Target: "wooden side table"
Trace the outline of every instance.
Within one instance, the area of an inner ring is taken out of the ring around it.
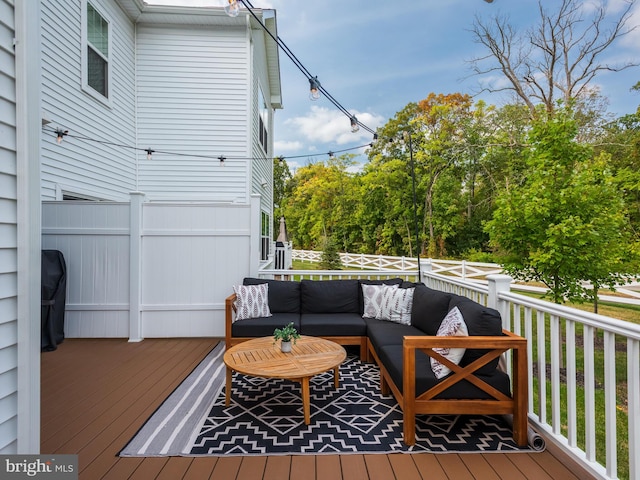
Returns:
[[[273,337],[262,337],[243,342],[230,348],[224,355],[224,360],[226,367],[226,391],[225,406],[230,404],[233,371],[257,377],[286,379],[301,383],[301,389],[305,424],[310,424],[310,397],[309,384],[311,377],[329,370],[334,370],[334,382],[335,388],[339,388],[339,366],[346,358],[346,351],[342,346],[334,342],[320,338],[307,336],[301,336],[293,346],[291,353],[282,353],[280,349],[280,342],[273,343]]]

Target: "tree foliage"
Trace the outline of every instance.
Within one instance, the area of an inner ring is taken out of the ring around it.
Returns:
[[[494,17],[487,21],[477,18],[473,26],[476,42],[486,48],[486,55],[471,61],[476,75],[501,75],[503,82],[485,86],[488,91],[508,90],[514,94],[514,102],[498,107],[474,101],[467,93],[431,93],[424,99],[408,104],[377,131],[378,138],[367,151],[368,160],[360,172],[352,174],[354,163],[352,155],[304,166],[291,178],[285,165],[274,164],[277,217],[284,215],[296,248],[322,249],[327,238],[332,243],[326,248],[371,254],[493,259],[502,261],[516,277],[546,283],[555,301],[596,298],[598,289],[640,273],[640,111],[611,121],[606,116],[606,102],[592,82],[600,72],[622,70],[639,63],[633,61],[615,64],[606,62],[608,48],[636,27],[629,25],[631,8],[635,0],[624,0],[617,15],[609,15],[602,3],[587,10],[579,0],[561,0],[555,11],[547,11],[540,1],[538,24],[524,33],[513,28],[508,18]],[[633,88],[640,91],[640,81]]]
[[[525,160],[528,173],[519,184],[509,186],[498,195],[492,220],[485,224],[493,245],[501,254],[505,267],[515,278],[542,282],[549,288],[554,301],[593,299],[599,287],[606,285],[612,286],[623,277],[632,255],[630,248],[632,237],[623,199],[619,193],[610,168],[608,155],[604,154],[594,157],[590,146],[576,142],[577,126],[571,110],[567,108],[547,116],[541,115],[533,124],[529,136],[529,145],[525,152]]]

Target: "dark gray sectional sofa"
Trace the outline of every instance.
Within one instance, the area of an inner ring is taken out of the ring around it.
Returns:
[[[272,316],[234,321],[235,293],[226,299],[226,348],[251,338],[272,335],[274,329],[293,322],[300,334],[327,338],[341,344],[359,346],[361,359],[376,362],[381,370],[381,388],[384,394],[393,393],[402,408],[404,415],[404,441],[409,445],[415,443],[415,414],[513,414],[514,439],[521,447],[527,444],[527,381],[526,340],[503,329],[499,313],[465,297],[431,289],[422,284],[404,282],[400,279],[378,280],[315,280],[287,281],[245,278],[243,285],[268,284],[268,302]],[[364,300],[362,290],[362,283],[375,284],[397,284],[401,288],[414,288],[410,325],[363,317]],[[457,306],[464,318],[469,335],[465,337],[449,337],[435,336],[448,311]],[[449,363],[434,348],[467,348],[458,366]],[[498,368],[499,356],[512,349],[512,378]],[[453,371],[439,380],[431,368],[430,357],[436,358]]]

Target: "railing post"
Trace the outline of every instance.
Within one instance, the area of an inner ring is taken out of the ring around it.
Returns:
[[[252,194],[250,200],[250,214],[251,224],[249,233],[250,237],[250,245],[249,272],[251,277],[257,277],[259,270],[261,258],[260,246],[261,244],[261,232],[259,228],[261,224],[260,195]]]
[[[499,311],[501,315],[504,329],[511,330],[510,321],[507,309],[505,307],[506,303],[501,302],[498,297],[499,293],[504,292],[509,292],[512,279],[510,276],[501,274],[487,275],[488,285],[488,302],[487,306]]]
[[[129,273],[130,277],[129,294],[129,342],[138,342],[144,339],[142,328],[141,312],[142,268],[142,213],[144,197],[144,193],[140,192],[130,192],[130,224],[129,233],[130,237],[129,256]]]

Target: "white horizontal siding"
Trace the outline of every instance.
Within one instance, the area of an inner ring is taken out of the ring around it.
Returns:
[[[15,35],[13,2],[7,0],[0,0],[0,454],[15,453],[17,448],[17,425],[18,411],[16,402],[18,387],[18,352],[17,293],[18,289],[17,270],[17,204],[16,101],[16,73],[13,40]]]
[[[139,25],[137,42],[138,141],[140,147],[181,154],[177,155],[154,153],[150,162],[145,153],[140,154],[140,188],[151,200],[170,199],[229,201],[248,201],[246,186],[248,156],[247,139],[247,119],[249,79],[248,44],[245,29],[218,27],[163,27]],[[226,158],[223,168],[217,158],[222,155]]]
[[[44,129],[42,149],[42,199],[55,199],[56,184],[68,191],[94,192],[95,197],[106,199],[126,199],[130,191],[135,190],[135,150],[99,142],[135,147],[134,29],[133,24],[112,0],[93,0],[94,4],[104,11],[112,26],[112,47],[109,58],[112,72],[110,90],[111,106],[106,105],[82,91],[81,52],[84,47],[81,41],[83,0],[62,0],[57,2],[42,2],[42,28],[43,110],[52,123]],[[69,136],[58,146],[53,130],[57,128],[69,129]],[[73,138],[74,135],[85,138]]]

